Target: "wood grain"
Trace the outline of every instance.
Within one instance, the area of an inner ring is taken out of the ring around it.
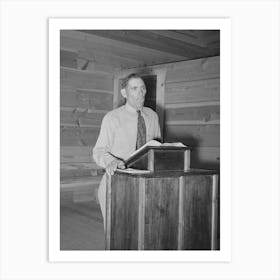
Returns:
[[[130,43],[122,42],[108,38],[106,38],[78,31],[70,30],[64,30],[61,35],[61,47],[65,49],[73,50],[78,52],[82,50],[89,50],[102,51],[108,54],[114,54],[118,56],[133,59],[139,61],[139,64],[136,64],[132,67],[137,67],[145,65],[153,65],[161,63],[165,63],[184,59],[184,57],[179,55],[169,54],[169,53],[151,49]],[[125,64],[123,68],[127,68]]]
[[[101,125],[102,120],[107,111],[90,111],[86,109],[84,111],[80,110],[76,110],[74,107],[71,111],[68,106],[67,110],[65,110],[61,108],[60,113],[60,121],[61,125],[66,126],[73,126],[94,127],[100,127]]]
[[[60,130],[60,145],[63,146],[94,146],[97,140],[99,134],[100,128],[93,128],[67,127],[61,127]]]
[[[214,169],[219,170],[220,166],[220,147],[194,147],[196,148],[192,149],[191,156],[191,166],[195,168],[201,168]]]
[[[212,176],[189,176],[185,178],[185,187],[183,192],[184,202],[183,209],[184,215],[184,224],[183,228],[184,233],[183,242],[183,249],[188,250],[211,250],[211,220],[212,216],[211,212],[212,206]]]
[[[83,177],[96,176],[103,174],[104,174],[104,169],[100,167],[95,163],[94,162],[90,163],[84,162],[73,162],[65,163],[65,162],[60,164],[60,178],[78,177],[79,178]]]
[[[219,206],[217,198],[218,191],[216,182],[214,185],[212,178],[217,173],[204,170],[196,170],[194,171],[186,172],[173,176],[174,174],[161,173],[161,176],[155,173],[139,175],[116,173],[112,177],[111,196],[106,198],[112,207],[110,209],[110,224],[111,228],[109,241],[110,249],[128,250],[133,249],[148,250],[209,250],[218,248],[217,244],[218,226],[218,218],[217,218]]]
[[[117,174],[111,177],[112,184],[111,191],[111,231],[110,248],[113,250],[129,250],[127,249],[138,250],[138,218],[139,186],[139,179],[122,175],[117,175]]]
[[[218,203],[218,196],[219,180],[218,175],[213,175],[212,178],[212,192],[211,219],[211,248],[212,250],[216,250],[220,247],[218,243],[218,237],[217,239],[218,233],[218,208],[219,210]]]
[[[213,101],[219,101],[220,97],[220,81],[218,77],[214,79],[210,79],[194,81],[185,81],[173,83],[167,83],[165,86],[166,90],[165,99],[165,104],[179,103],[183,103]]]
[[[111,110],[113,107],[113,96],[112,92],[99,90],[89,90],[77,88],[73,86],[69,86],[61,85],[60,104],[61,107],[70,107],[74,109],[76,108],[94,110]]]
[[[120,41],[140,46],[159,51],[168,53],[170,54],[182,56],[187,58],[200,56],[203,54],[199,50],[195,49],[191,49],[187,47],[185,43],[177,41],[175,45],[173,39],[166,38],[155,34],[140,30],[128,30],[130,31],[122,30],[83,30],[83,32],[90,34],[97,35],[103,37]]]
[[[69,69],[65,68],[61,68],[60,75],[60,81],[61,85],[72,86],[75,88],[89,89],[112,91],[113,89],[113,76],[110,74],[105,75],[100,73],[77,71],[69,68]]]
[[[63,163],[68,163],[70,162],[74,164],[75,163],[92,163],[92,146],[61,146],[60,149],[60,162]]]
[[[77,67],[77,58],[78,56],[77,52],[70,51],[66,50],[60,50],[60,66],[72,68],[76,69]]]
[[[147,179],[146,192],[146,200],[145,223],[145,250],[168,249],[172,250],[177,250],[178,226],[178,210],[179,188],[179,179],[175,177],[176,178],[151,178]]]
[[[183,142],[185,145],[193,147],[220,147],[220,126],[218,125],[170,125],[166,125],[165,128],[164,142]]]
[[[174,82],[191,81],[208,79],[219,78],[220,76],[220,59],[219,55],[214,57],[211,57],[199,59],[191,60],[179,63],[175,63],[169,66],[167,71],[166,78],[166,83]]]
[[[220,120],[220,106],[198,106],[200,107],[171,108],[167,108],[165,112],[165,121],[167,122],[174,121],[172,122],[179,121],[185,121],[183,120],[198,122],[207,124],[207,123]]]

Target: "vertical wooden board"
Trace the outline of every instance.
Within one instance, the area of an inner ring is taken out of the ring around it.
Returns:
[[[111,191],[111,238],[110,242],[111,244],[111,249],[116,250],[138,250],[138,217],[139,187],[139,180],[138,178],[125,175],[116,174],[111,177],[112,186]]]
[[[164,115],[165,105],[165,83],[166,71],[166,67],[164,66],[155,70],[155,74],[157,75],[157,84],[156,103],[156,111],[158,115],[159,119],[159,123],[161,131],[161,139],[163,139],[164,131],[164,123],[165,119]]]
[[[198,59],[177,63],[169,66],[166,77],[166,83],[172,82],[185,81],[189,81],[205,79],[214,78],[220,77],[220,56],[212,57]]]
[[[219,224],[219,198],[219,180],[218,175],[213,175],[212,194],[212,204],[211,230],[211,249],[214,250],[219,250],[220,246],[219,241],[219,228],[218,230]]]
[[[94,90],[78,89],[71,86],[61,86],[60,101],[60,107],[69,107],[86,109],[95,110],[111,110],[113,107],[113,94],[109,92],[103,92],[99,90]]]
[[[63,146],[94,146],[97,140],[99,133],[100,128],[83,128],[75,127],[71,128],[67,127],[61,127],[60,130],[60,145]]]
[[[60,50],[60,66],[67,67],[75,69],[77,69],[77,59],[78,55],[77,52],[70,51],[64,50]]]
[[[165,103],[170,104],[195,102],[212,101],[216,101],[220,100],[220,81],[219,77],[214,79],[207,79],[195,81],[167,83],[165,86]]]
[[[106,189],[106,204],[105,202],[106,208],[105,213],[102,215],[105,215],[105,218],[103,217],[105,228],[105,246],[106,250],[110,250],[111,248],[111,211],[112,205],[111,201],[112,195],[112,184],[111,180],[112,178],[110,175],[106,174],[105,173]]]
[[[220,119],[220,106],[216,105],[217,106],[205,106],[189,107],[171,108],[167,108],[165,112],[165,120],[166,122],[173,121],[185,121],[183,120],[191,121],[195,121],[204,122],[206,125],[208,122],[215,121],[219,121]]]
[[[168,178],[151,178],[147,179],[146,192],[145,226],[145,250],[152,250],[163,249],[175,250],[177,249],[178,227],[178,213],[179,191],[179,178]]]
[[[76,88],[93,89],[111,91],[113,90],[113,76],[108,74],[101,74],[97,72],[96,73],[70,69],[65,68],[61,68],[60,71],[60,83],[61,85],[72,86]]]
[[[220,147],[220,125],[165,125],[165,129],[164,142],[181,142],[188,146],[193,147]]]
[[[183,230],[184,234],[183,241],[183,249],[188,250],[211,250],[211,222],[212,214],[211,216],[212,204],[212,176],[208,175],[195,175],[191,176],[185,176],[185,184],[183,192],[184,205],[183,208],[183,215],[184,223]]]
[[[119,104],[122,102],[120,101],[122,97],[120,90],[121,88],[120,84],[120,80],[118,76],[114,76],[114,81],[113,98],[113,107],[114,109],[119,107]]]

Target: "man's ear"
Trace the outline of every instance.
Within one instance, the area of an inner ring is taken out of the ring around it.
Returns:
[[[121,88],[121,93],[124,98],[127,98],[126,90],[124,87],[122,90]]]

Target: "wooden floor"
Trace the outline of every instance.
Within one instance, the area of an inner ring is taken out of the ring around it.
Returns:
[[[99,205],[95,202],[82,202],[78,203],[69,202],[65,203],[62,203],[60,209],[60,250],[105,250],[105,237],[104,233],[102,216]]]

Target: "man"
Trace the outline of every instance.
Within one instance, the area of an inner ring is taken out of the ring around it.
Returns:
[[[151,109],[147,107],[144,107],[144,103],[146,92],[146,87],[141,77],[136,74],[130,74],[124,81],[122,85],[121,92],[122,96],[126,99],[126,104],[107,113],[104,117],[101,126],[100,133],[95,146],[93,149],[93,158],[98,165],[106,169],[106,172],[112,176],[117,168],[124,169],[125,165],[124,161],[137,149],[148,141],[161,138],[159,123],[157,114]],[[98,197],[105,226],[106,204],[106,173],[101,180],[98,192]]]

